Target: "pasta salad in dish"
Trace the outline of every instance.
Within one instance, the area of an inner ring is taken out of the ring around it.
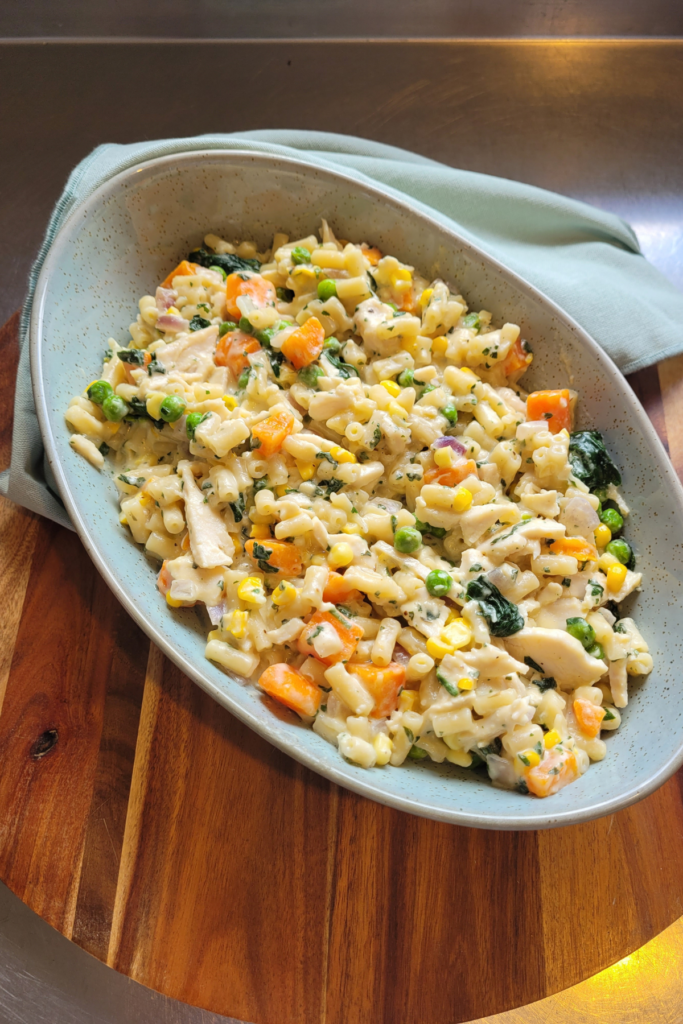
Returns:
[[[171,609],[204,605],[210,622],[205,657],[233,673],[251,680],[271,699],[292,710],[350,761],[367,769],[424,760],[486,771],[495,785],[544,798],[577,779],[607,752],[602,732],[618,729],[628,698],[628,676],[647,674],[653,667],[647,644],[620,604],[642,583],[632,547],[622,534],[628,509],[619,491],[622,479],[597,430],[572,430],[577,394],[568,388],[525,392],[520,381],[534,358],[515,323],[494,326],[490,312],[471,310],[453,282],[423,277],[419,270],[368,244],[340,240],[324,220],[319,234],[293,241],[277,232],[268,252],[210,235],[149,295],[143,296],[126,345],[109,338],[101,374],[65,411],[73,449],[97,468],[110,471],[120,495],[120,523],[160,566],[156,586]]]

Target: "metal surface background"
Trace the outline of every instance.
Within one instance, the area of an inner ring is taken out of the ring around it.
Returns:
[[[558,36],[671,36],[683,34],[683,6],[676,0],[651,0],[646,5],[639,0],[402,0],[330,0],[312,5],[309,0],[195,0],[191,4],[184,0],[147,1],[127,0],[94,5],[90,0],[4,0],[0,8],[0,37],[84,37],[231,38],[438,38]]]
[[[42,238],[48,216],[72,167],[98,143],[271,127],[305,127],[359,135],[411,149],[448,164],[524,181],[585,200],[624,216],[634,224],[646,253],[673,281],[683,286],[683,42],[368,42],[306,42],[160,43],[142,41],[111,43],[17,43],[0,45],[0,265],[3,269],[0,300],[0,320],[5,320],[22,301],[29,266]],[[208,83],[210,96],[199,101],[187,82]],[[304,88],[314,76],[315,90]]]
[[[315,42],[142,42],[101,43],[6,43],[0,45],[0,267],[0,320],[6,319],[22,301],[27,273],[53,205],[71,168],[97,143],[225,130],[299,126],[357,134],[409,148],[450,164],[522,180],[586,200],[627,217],[636,228],[646,253],[673,281],[683,286],[683,42]],[[215,1024],[223,1018],[172,1002],[113,972],[54,931],[0,885],[0,1023],[5,1024],[71,1024],[163,1021],[172,1024]],[[391,26],[392,34],[473,33],[486,21],[485,31],[538,33],[679,33],[683,6],[658,0],[634,18],[635,4],[597,4],[592,0],[527,6],[527,15],[513,24],[510,5],[500,0],[454,8],[447,0],[422,0]],[[0,34],[48,33],[75,34],[143,32],[148,25],[143,5],[127,0],[111,15],[84,2],[23,4],[6,0],[0,12]],[[268,34],[307,34],[307,7],[302,0],[287,5],[286,16],[275,0],[257,0],[242,8],[239,25],[234,20],[235,5],[206,0],[191,7],[196,32],[257,34],[268,16]],[[363,35],[386,30],[389,2],[368,6],[352,1],[332,8],[325,34]],[[164,25],[172,36],[188,28],[186,5],[171,0]],[[210,98],[199,101],[187,82],[207,83]],[[615,998],[612,1021],[626,1021]]]

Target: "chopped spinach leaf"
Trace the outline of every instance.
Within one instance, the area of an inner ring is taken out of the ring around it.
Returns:
[[[126,484],[133,487],[138,488],[142,487],[145,482],[145,477],[135,477],[125,474],[120,474],[119,479]]]
[[[144,359],[145,353],[142,349],[120,349],[117,353],[120,360],[130,365],[143,366],[146,359]]]
[[[229,505],[233,513],[235,523],[241,522],[245,514],[246,505],[244,496],[241,492],[235,502],[229,502]]]
[[[533,681],[536,686],[543,692],[544,692],[550,689],[557,689],[557,685],[556,680],[552,677],[547,677],[545,678],[537,679]]]
[[[467,584],[466,591],[468,599],[478,600],[481,613],[487,620],[491,634],[497,637],[504,637],[512,635],[524,627],[524,620],[518,610],[517,606],[505,598],[494,584],[484,576],[479,576]]]
[[[189,331],[194,332],[211,326],[211,322],[197,313],[189,322]]]
[[[607,488],[611,485],[617,486],[621,485],[621,475],[606,449],[602,436],[598,430],[576,431],[570,435],[569,452],[569,461],[574,475],[589,487],[591,491]]]
[[[147,368],[148,376],[152,376],[154,374],[166,374],[166,370],[164,366],[157,359],[156,353],[154,353],[150,362]]]
[[[233,254],[225,254],[209,253],[205,248],[201,247],[189,253],[188,260],[207,268],[212,267],[220,267],[227,275],[241,271],[250,271],[259,272],[262,266],[257,259],[246,259]]]
[[[534,670],[542,674],[545,670],[529,656],[525,656],[523,660],[525,664]]]
[[[316,454],[316,459],[321,460],[325,460],[329,462],[332,466],[336,468],[338,464],[336,460],[332,456],[330,452],[321,451]]]
[[[252,557],[257,560],[257,564],[261,570],[267,573],[276,573],[279,571],[277,567],[271,566],[268,561],[271,554],[273,553],[271,549],[255,541],[253,548]]]

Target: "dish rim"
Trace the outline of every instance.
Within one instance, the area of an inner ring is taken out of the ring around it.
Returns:
[[[329,780],[361,796],[405,812],[455,825],[500,831],[545,829],[584,823],[619,811],[655,792],[683,763],[683,734],[674,753],[644,784],[632,786],[622,794],[592,803],[582,809],[500,817],[489,811],[480,813],[431,805],[412,797],[389,793],[368,772],[368,780],[344,772],[342,759],[338,768],[297,745],[296,737],[278,733],[279,719],[274,717],[273,726],[260,722],[244,705],[216,685],[170,641],[165,640],[125,590],[101,553],[96,540],[89,532],[59,459],[56,438],[51,428],[43,372],[43,337],[45,305],[53,267],[57,266],[74,233],[78,234],[78,222],[102,201],[106,201],[139,172],[211,160],[243,165],[245,161],[286,168],[304,175],[313,173],[335,183],[341,182],[428,224],[454,245],[490,266],[524,297],[530,297],[548,309],[596,357],[607,378],[615,382],[650,449],[658,469],[678,505],[678,513],[683,519],[683,489],[654,427],[627,380],[610,357],[572,317],[544,293],[463,235],[383,188],[336,170],[290,157],[248,150],[215,148],[165,155],[137,162],[103,182],[71,210],[55,236],[37,279],[30,320],[29,341],[31,375],[36,411],[48,461],[72,523],[96,568],[121,604],[155,645],[201,688],[247,726],[288,755]],[[235,675],[225,673],[228,678],[241,682]]]

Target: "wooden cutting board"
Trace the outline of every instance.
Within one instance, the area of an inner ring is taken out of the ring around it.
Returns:
[[[0,503],[0,576],[3,598],[0,644],[0,879],[59,931],[114,968],[172,997],[258,1024],[455,1024],[531,1002],[586,978],[633,951],[683,914],[683,800],[681,772],[648,799],[617,815],[584,825],[543,832],[501,833],[463,829],[406,815],[341,790],[286,757],[233,718],[166,660],[123,611],[96,572],[76,535],[7,502]],[[632,381],[680,473],[683,469],[683,357],[638,374]],[[11,399],[17,361],[17,316],[0,333],[0,467],[9,463]]]

